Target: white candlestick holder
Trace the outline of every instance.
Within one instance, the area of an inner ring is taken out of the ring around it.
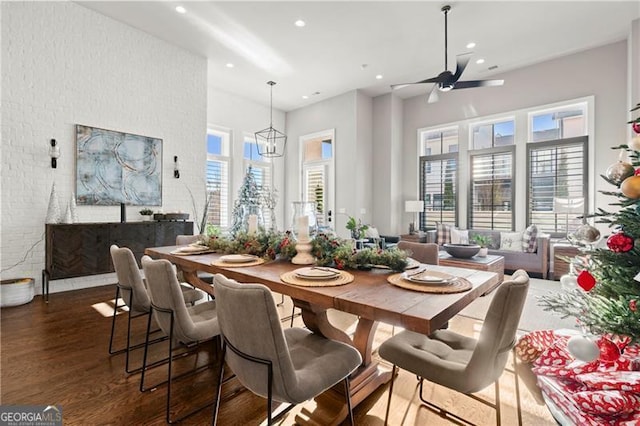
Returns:
[[[309,265],[314,263],[315,261],[314,257],[311,254],[312,245],[311,244],[311,240],[307,237],[301,238],[297,241],[295,246],[297,254],[292,258],[291,263],[299,265]]]

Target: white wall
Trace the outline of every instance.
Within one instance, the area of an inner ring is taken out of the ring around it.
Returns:
[[[415,160],[417,155],[417,129],[473,118],[590,96],[595,96],[595,168],[589,171],[596,190],[611,190],[611,186],[599,177],[617,158],[618,153],[610,148],[626,141],[627,135],[627,51],[626,42],[619,42],[494,76],[505,80],[504,86],[498,87],[453,91],[442,95],[437,103],[429,104],[424,100],[428,93],[405,100],[404,105],[404,130],[402,198],[410,198],[417,193],[419,182]],[[594,205],[606,207],[614,199],[596,192]],[[524,218],[518,218],[517,227],[523,222]],[[524,167],[524,161],[516,165]],[[465,226],[464,220],[460,225]]]
[[[139,31],[70,2],[1,2],[2,84],[1,258],[2,278],[34,277],[39,285],[45,258],[43,236],[45,219],[52,182],[56,184],[64,211],[75,188],[75,145],[74,124],[80,124],[163,138],[163,210],[168,211],[191,211],[191,201],[185,186],[197,191],[204,173],[206,122],[206,60]],[[120,221],[120,207],[78,206],[80,222]],[[109,275],[55,281],[51,283],[51,292],[115,282]],[[51,137],[58,140],[61,151],[57,169],[51,169],[48,151]],[[181,163],[181,179],[173,179],[173,155],[178,155]],[[139,207],[129,207],[127,213],[129,221],[138,218]]]
[[[256,132],[268,127],[270,115],[269,105],[263,105],[223,91],[213,87],[208,87],[208,101],[207,122],[209,126],[219,126],[231,131],[232,136],[231,159],[231,187],[230,214],[244,177],[243,156],[243,150],[244,134],[252,135]],[[274,187],[278,189],[278,203],[276,209],[278,229],[286,229],[288,224],[283,212],[289,212],[285,207],[284,181],[285,177],[284,164],[284,157],[273,158],[274,168]],[[273,126],[278,130],[285,132],[285,113],[273,108]],[[288,135],[287,145],[297,144],[297,139]],[[268,87],[265,83],[265,102],[268,102]]]
[[[366,132],[358,126],[358,107],[366,109],[370,107],[357,91],[352,91],[287,113],[287,133],[289,141],[286,158],[286,205],[301,198],[301,170],[299,162],[300,155],[299,138],[302,136],[330,129],[335,129],[335,164],[336,196],[333,228],[343,237],[349,236],[345,226],[348,215],[360,218],[365,222],[369,221],[366,216],[371,214],[369,205],[361,205],[367,201],[367,188],[363,186],[364,176],[370,176],[370,168],[357,158],[360,154],[358,147],[366,143]],[[364,216],[360,214],[361,207],[368,211]],[[344,209],[346,214],[339,214],[340,209]],[[364,157],[370,157],[365,152]],[[362,191],[364,195],[357,195]]]

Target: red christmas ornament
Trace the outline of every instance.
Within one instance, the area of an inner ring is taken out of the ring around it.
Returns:
[[[588,292],[589,291],[595,286],[596,282],[595,278],[586,270],[582,270],[579,274],[577,278],[577,282],[579,286],[583,289]]]
[[[620,358],[621,352],[618,346],[613,342],[607,338],[603,337],[598,340],[598,346],[600,350],[600,355],[599,360],[602,362],[609,363],[614,362]]]
[[[622,231],[618,231],[618,232],[610,236],[607,240],[607,244],[608,248],[614,252],[619,253],[624,253],[630,251],[634,246],[634,241],[632,237],[626,234]]]
[[[640,134],[640,122],[634,122],[632,125],[632,127],[635,133]]]
[[[637,300],[634,299],[629,301],[629,309],[633,312],[637,312]]]
[[[640,168],[639,168],[635,170],[634,175],[636,176],[640,176]]]

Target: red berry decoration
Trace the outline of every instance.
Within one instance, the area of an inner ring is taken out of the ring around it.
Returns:
[[[635,176],[640,176],[640,168],[637,168],[634,173]]]
[[[634,241],[632,237],[626,234],[622,231],[618,231],[618,232],[610,236],[607,240],[607,245],[610,250],[617,253],[624,253],[630,251],[634,246]]]
[[[613,342],[609,338],[601,337],[597,343],[600,350],[600,355],[599,360],[602,362],[609,363],[614,362],[618,360],[621,354],[620,348]]]
[[[591,273],[586,270],[582,270],[579,274],[577,278],[577,282],[579,286],[583,289],[588,292],[589,291],[595,286],[596,282],[595,278],[591,274]]]
[[[637,121],[632,124],[632,129],[633,129],[635,133],[640,134],[640,122]]]
[[[629,309],[633,312],[637,312],[637,300],[634,299],[629,301]]]

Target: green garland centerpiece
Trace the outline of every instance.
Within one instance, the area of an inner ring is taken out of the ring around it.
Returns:
[[[316,264],[320,266],[333,266],[339,269],[369,269],[374,265],[386,266],[395,271],[403,271],[408,264],[406,252],[396,249],[385,250],[368,248],[356,250],[349,241],[326,233],[318,233],[311,243],[312,247],[311,253],[316,259]],[[279,257],[290,261],[296,254],[295,246],[297,242],[290,231],[283,232],[260,230],[253,235],[245,232],[239,232],[233,237],[214,235],[209,238],[208,244],[211,249],[219,253],[230,254],[250,254],[262,257],[266,260],[273,260]]]

